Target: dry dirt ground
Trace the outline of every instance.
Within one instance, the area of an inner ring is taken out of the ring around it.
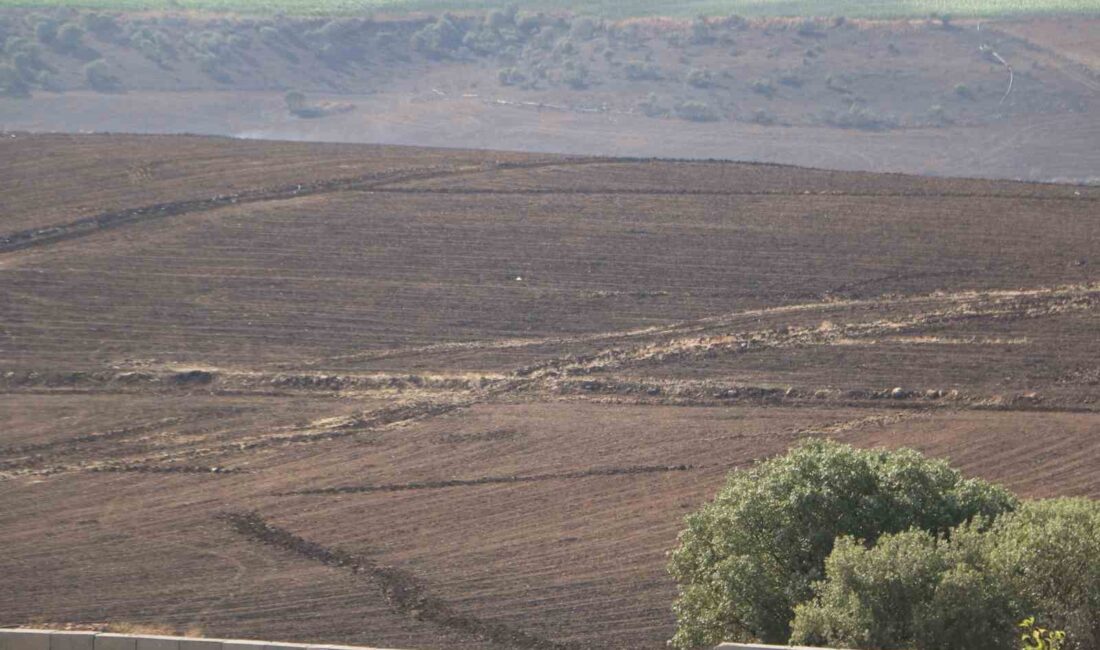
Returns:
[[[1100,494],[1100,188],[822,171],[770,165],[629,160],[364,146],[248,142],[196,137],[13,135],[0,142],[0,411],[0,625],[153,622],[220,635],[412,648],[659,648],[672,632],[673,586],[663,568],[684,514],[714,494],[728,472],[817,436],[868,446],[913,446],[1029,496]]]

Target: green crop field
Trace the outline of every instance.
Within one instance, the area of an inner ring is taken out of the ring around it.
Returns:
[[[857,18],[923,17],[934,13],[960,17],[1001,17],[1027,15],[1100,14],[1100,0],[602,0],[540,0],[536,2],[515,2],[508,0],[0,0],[0,6],[22,7],[66,6],[126,10],[184,9],[257,13],[283,12],[305,14],[382,12],[386,13],[460,11],[476,11],[515,5],[526,10],[564,10],[616,18],[659,15],[680,16],[711,15],[776,16],[843,16]]]

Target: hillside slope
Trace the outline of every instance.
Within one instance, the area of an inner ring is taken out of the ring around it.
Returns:
[[[662,568],[684,514],[714,494],[727,472],[819,435],[862,445],[914,446],[1029,496],[1100,495],[1100,350],[1094,333],[1100,324],[1100,188],[825,171],[766,165],[567,157],[368,146],[235,142],[214,138],[16,134],[0,142],[0,176],[10,181],[0,231],[0,568],[0,626],[34,622],[94,626],[122,620],[202,627],[208,634],[412,648],[659,648],[671,634],[674,587]]]

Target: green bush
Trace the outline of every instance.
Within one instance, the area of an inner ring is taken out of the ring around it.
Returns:
[[[689,72],[686,78],[687,83],[692,86],[699,88],[706,88],[714,85],[714,79],[712,74],[707,68],[692,68]]]
[[[627,62],[624,66],[624,72],[627,78],[632,81],[657,80],[661,79],[660,69],[654,64],[649,62],[636,60]]]
[[[1095,648],[1100,637],[1100,503],[1084,499],[1058,499],[1025,503],[1014,512],[1000,516],[985,532],[972,525],[962,525],[939,539],[919,530],[881,537],[872,548],[849,537],[839,538],[826,563],[826,579],[814,585],[815,599],[796,606],[790,642],[858,648],[936,650],[999,650],[1011,647],[1017,631],[1015,623],[1027,612],[1036,612],[1044,623],[1065,630],[1065,648]],[[1035,647],[1060,635],[1043,634],[1030,618],[1024,646]]]
[[[93,89],[100,92],[113,92],[120,88],[120,81],[110,71],[109,67],[103,59],[98,59],[85,65],[83,69],[85,79],[89,86]]]
[[[1021,636],[1021,650],[1060,650],[1064,647],[1066,635],[1064,631],[1047,629],[1036,625],[1034,617],[1030,617],[1021,622],[1019,626],[1025,631]]]
[[[56,37],[56,45],[57,49],[63,52],[74,53],[80,51],[85,47],[83,41],[84,31],[80,26],[71,23],[67,23],[58,30]]]
[[[1013,516],[1000,519],[991,531],[990,565],[1007,579],[1013,590],[1025,603],[1030,613],[1037,613],[1044,624],[1067,632],[1066,648],[1100,648],[1100,502],[1081,498],[1065,498],[1027,502]]]
[[[465,35],[465,30],[455,18],[448,14],[444,14],[434,22],[427,25],[413,34],[411,38],[411,44],[414,49],[430,58],[439,59],[450,57],[461,46]]]
[[[25,97],[29,96],[29,87],[17,69],[12,65],[5,63],[0,63],[0,96],[15,97]]]
[[[811,441],[749,470],[733,472],[715,500],[688,516],[677,547],[670,556],[670,571],[679,585],[679,597],[674,606],[679,626],[671,643],[684,649],[729,640],[760,640],[770,643],[787,643],[795,606],[813,597],[813,584],[825,577],[825,563],[838,536],[851,536],[873,545],[881,535],[915,529],[941,534],[976,517],[991,518],[1015,508],[1018,501],[1006,490],[976,479],[966,479],[943,461],[931,460],[914,451],[857,450],[849,446],[825,441]]]
[[[591,18],[583,16],[573,20],[570,29],[570,37],[575,40],[581,42],[585,42],[591,40],[596,34],[598,27],[597,23]]]
[[[699,101],[689,100],[680,102],[675,107],[675,112],[678,117],[689,121],[706,122],[717,121],[720,117],[719,113],[706,103]]]
[[[714,38],[710,24],[705,16],[698,16],[691,22],[689,39],[692,44],[703,45],[713,42]]]
[[[48,45],[55,42],[58,32],[58,25],[54,20],[44,19],[36,23],[34,30],[36,39],[41,43]]]
[[[563,68],[561,74],[561,81],[573,89],[578,90],[587,88],[590,82],[589,69],[582,63],[572,61],[568,61]]]
[[[641,113],[649,117],[662,117],[667,115],[667,110],[661,104],[655,93],[650,93],[647,97],[637,103],[636,107]]]
[[[825,564],[827,579],[815,585],[816,598],[796,607],[790,642],[854,648],[952,650],[1004,650],[1012,645],[1019,608],[1007,583],[985,565],[983,548],[986,541],[972,526],[966,526],[948,540],[917,530],[883,536],[870,548],[852,537],[840,537]]]
[[[750,88],[755,92],[769,98],[775,94],[775,89],[774,85],[770,79],[755,79],[750,84]]]
[[[101,41],[109,41],[115,38],[120,31],[118,24],[112,16],[92,12],[84,15],[82,21],[85,29]]]
[[[776,117],[774,113],[766,109],[755,109],[750,116],[750,121],[751,121],[757,124],[766,125],[770,125],[776,123]]]
[[[503,68],[498,71],[498,80],[501,85],[508,86],[520,85],[526,82],[526,75],[521,71],[514,67],[506,67],[508,68]]]

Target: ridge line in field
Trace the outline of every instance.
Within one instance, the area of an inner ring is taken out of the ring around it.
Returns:
[[[820,310],[826,311],[866,306],[880,306],[917,305],[930,302],[955,301],[985,297],[1005,298],[1079,289],[1083,291],[1100,291],[1100,282],[1091,284],[1061,285],[1023,289],[970,290],[942,293],[921,294],[897,297],[882,296],[871,298],[833,299],[743,310],[646,327],[561,337],[508,338],[477,341],[440,343],[422,346],[337,355],[296,363],[298,367],[308,367],[336,361],[372,361],[404,356],[459,351],[511,349],[548,345],[573,344],[692,333],[726,325],[738,319],[797,313]]]
[[[409,194],[476,195],[545,195],[549,196],[562,195],[661,196],[738,196],[759,197],[780,196],[811,196],[869,198],[991,199],[1049,201],[1077,201],[1098,202],[1100,197],[1090,196],[1058,196],[1035,194],[1015,194],[948,192],[889,192],[834,190],[726,190],[639,188],[526,188],[501,189],[485,188],[434,188],[406,187],[390,185],[385,187],[354,189],[348,191],[375,193]]]
[[[517,376],[538,379],[589,374],[652,361],[656,362],[723,351],[741,353],[771,349],[829,345],[839,340],[856,339],[915,331],[930,326],[941,326],[969,320],[988,318],[1017,319],[1042,317],[1070,311],[1092,310],[1100,304],[1100,282],[1029,290],[980,292],[964,292],[909,301],[900,298],[895,304],[921,304],[939,301],[943,307],[913,314],[898,320],[861,321],[845,323],[824,323],[817,327],[787,327],[678,338],[627,349],[613,349],[573,358],[566,357],[530,366],[516,371]]]
[[[605,163],[615,159],[603,157],[564,157],[556,160],[543,158],[524,162],[495,162],[455,167],[420,167],[348,177],[324,179],[218,195],[208,198],[189,199],[141,206],[105,212],[64,223],[0,234],[0,255],[77,238],[120,227],[169,217],[206,212],[230,206],[266,203],[355,190],[362,191],[382,188],[390,183],[429,180],[504,169],[535,169],[547,166],[566,166]]]
[[[641,465],[622,467],[601,467],[572,471],[525,475],[497,476],[485,476],[472,479],[454,479],[383,484],[349,485],[324,488],[298,490],[274,494],[280,497],[291,496],[327,495],[440,489],[499,484],[512,484],[576,479],[594,477],[631,475],[689,471],[709,467],[705,465],[679,464],[677,465]]]
[[[241,452],[284,445],[315,443],[395,428],[511,395],[561,393],[580,377],[634,365],[722,353],[741,354],[788,348],[831,345],[841,340],[865,338],[914,331],[978,319],[1003,319],[1040,318],[1062,313],[1095,309],[1100,303],[1100,283],[1020,290],[974,291],[908,300],[909,304],[922,305],[930,302],[939,307],[920,311],[892,320],[859,320],[810,326],[731,331],[701,336],[698,331],[686,337],[683,330],[671,330],[672,338],[621,348],[612,348],[590,355],[560,357],[523,368],[483,386],[429,399],[415,399],[354,415],[319,419],[303,427],[290,427],[274,435],[264,434],[193,449],[172,450],[128,461],[145,464],[191,460],[227,452]],[[1015,405],[984,401],[958,403],[966,408],[1001,409]],[[920,408],[928,402],[908,404],[897,400],[882,402],[893,407]],[[1026,409],[1056,408],[1028,403]],[[746,392],[747,399],[760,397]]]
[[[391,607],[395,612],[477,640],[486,641],[509,650],[579,650],[583,645],[554,641],[502,622],[492,621],[459,610],[442,598],[432,595],[423,581],[407,571],[396,567],[381,565],[366,557],[352,554],[337,548],[330,548],[298,536],[288,530],[269,523],[257,511],[247,513],[233,512],[219,515],[235,532],[250,541],[292,553],[302,558],[364,577],[376,584]]]

